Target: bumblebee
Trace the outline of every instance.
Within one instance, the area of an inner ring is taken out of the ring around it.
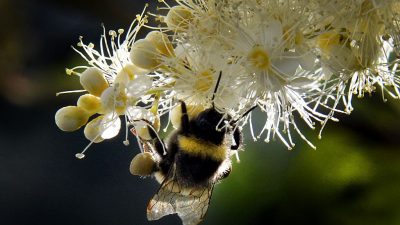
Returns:
[[[209,206],[212,193],[215,184],[230,174],[231,168],[231,162],[230,157],[233,151],[238,150],[242,143],[242,135],[239,128],[234,129],[237,121],[232,122],[227,126],[219,128],[220,124],[225,124],[231,120],[230,116],[227,116],[217,111],[214,106],[203,111],[197,115],[190,119],[185,102],[180,101],[181,114],[180,123],[180,128],[174,131],[167,140],[166,144],[159,138],[155,130],[150,127],[147,129],[151,139],[147,141],[142,140],[144,152],[138,155],[132,160],[131,167],[131,173],[138,175],[145,175],[151,171],[161,185],[158,191],[150,201],[147,207],[147,216],[148,220],[157,220],[167,215],[176,213],[181,218],[183,225],[192,225],[199,224],[203,219]],[[154,159],[154,165],[150,166],[151,170],[138,171],[142,168],[148,168],[151,163]],[[214,91],[215,95],[221,76],[221,72]],[[255,107],[244,114],[245,115]]]

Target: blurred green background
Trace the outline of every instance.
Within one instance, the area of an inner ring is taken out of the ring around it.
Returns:
[[[0,0],[0,69],[0,100],[2,121],[0,127],[0,225],[44,225],[48,224],[67,225],[118,225],[177,224],[180,220],[174,215],[155,222],[147,222],[145,210],[148,201],[156,191],[158,186],[155,181],[131,176],[128,170],[130,160],[138,151],[137,146],[124,147],[122,136],[91,147],[86,158],[82,160],[75,159],[74,154],[81,151],[87,143],[81,130],[73,133],[64,133],[58,130],[54,123],[54,114],[60,107],[74,104],[78,95],[71,94],[55,97],[56,92],[80,88],[78,79],[65,75],[63,68],[85,63],[69,46],[76,44],[81,34],[87,41],[98,42],[102,23],[109,29],[127,28],[137,12],[141,11],[145,1],[129,0],[98,1],[88,0],[53,1],[49,0]],[[340,116],[340,123],[329,123],[324,131],[322,141],[316,138],[317,132],[305,128],[305,133],[318,148],[315,152],[298,138],[296,148],[290,152],[278,141],[268,144],[261,142],[253,142],[246,132],[246,150],[241,155],[241,163],[235,163],[230,177],[217,186],[204,224],[321,224],[325,225],[352,224],[375,224],[400,225],[400,102],[391,99],[384,104],[378,92],[372,97],[354,100],[355,110],[351,116]]]

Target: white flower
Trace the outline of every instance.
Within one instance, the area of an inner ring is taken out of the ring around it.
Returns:
[[[254,20],[250,20],[244,25],[234,30],[235,39],[231,40],[232,44],[232,54],[237,56],[237,60],[235,63],[241,65],[244,69],[240,75],[240,82],[248,90],[246,95],[249,102],[254,101],[267,116],[265,124],[257,138],[260,138],[264,131],[267,131],[265,141],[269,141],[273,136],[277,135],[285,144],[290,149],[294,146],[289,129],[294,128],[305,141],[305,138],[297,127],[293,114],[294,112],[298,112],[303,120],[312,128],[314,128],[314,120],[322,121],[326,116],[317,112],[308,105],[314,101],[313,92],[320,91],[318,81],[320,75],[311,71],[306,71],[302,68],[312,69],[315,59],[311,52],[299,54],[295,44],[289,51],[287,48],[288,39],[285,39],[282,23],[276,20],[264,18],[259,18],[255,16]],[[282,131],[286,133],[287,139],[282,135]],[[307,141],[312,147],[312,144]]]
[[[342,99],[345,106],[344,110],[349,114],[353,109],[352,103],[353,94],[360,98],[366,93],[371,94],[376,91],[377,86],[381,88],[384,100],[385,92],[395,98],[399,98],[399,79],[397,73],[398,59],[389,56],[397,53],[396,52],[394,41],[398,34],[392,34],[384,32],[393,30],[393,25],[396,21],[393,12],[394,1],[372,1],[366,0],[348,7],[345,7],[337,12],[337,16],[331,22],[331,27],[329,31],[322,32],[317,39],[317,45],[321,53],[321,58],[322,66],[334,76],[329,76],[331,87],[325,90],[333,95],[345,95]],[[337,105],[339,98],[337,98],[335,105]]]
[[[94,144],[117,135],[124,121],[127,136],[129,126],[134,126],[139,138],[150,138],[146,130],[149,122],[157,131],[160,126],[160,116],[168,115],[174,126],[178,126],[175,113],[178,100],[182,100],[195,112],[212,107],[226,115],[240,127],[249,124],[254,140],[262,138],[267,142],[277,137],[290,149],[295,145],[292,136],[293,130],[313,148],[297,125],[300,120],[313,130],[317,122],[322,124],[319,136],[328,120],[335,120],[335,113],[351,113],[353,96],[362,97],[367,93],[372,95],[380,86],[384,100],[386,94],[400,99],[399,55],[400,37],[400,5],[397,0],[369,0],[339,1],[295,0],[288,1],[276,0],[232,0],[228,1],[208,0],[195,1],[191,0],[177,1],[174,6],[162,0],[157,14],[148,13],[159,23],[156,27],[149,26],[144,12],[136,17],[125,37],[122,29],[103,33],[99,47],[95,48],[94,44],[84,44],[81,37],[79,45],[82,49],[78,52],[89,64],[68,69],[66,73],[80,76],[80,82],[86,94],[82,95],[75,106],[64,107],[56,114],[56,123],[62,130],[73,131],[85,126],[85,136]],[[257,105],[256,111],[261,111],[264,120],[258,133],[254,134],[255,114],[245,112]],[[136,39],[137,34],[143,26],[152,30],[143,39]],[[120,116],[125,117],[121,124]],[[76,157],[84,157],[83,153]]]
[[[85,152],[92,143],[98,143],[106,139],[110,139],[116,136],[119,132],[121,128],[121,122],[120,115],[125,116],[126,139],[123,143],[127,144],[128,127],[134,125],[135,121],[139,120],[138,115],[144,115],[143,113],[139,114],[132,110],[132,107],[140,108],[150,113],[147,108],[151,108],[154,98],[150,92],[153,87],[154,74],[150,77],[148,68],[139,67],[132,62],[132,54],[136,57],[141,54],[143,55],[143,50],[134,48],[136,36],[141,27],[147,22],[147,17],[143,16],[144,10],[142,14],[137,16],[126,35],[123,38],[124,30],[120,28],[117,32],[109,30],[110,42],[104,28],[98,51],[93,44],[84,44],[81,36],[78,45],[83,51],[73,48],[88,62],[89,66],[79,66],[71,69],[67,69],[67,74],[80,76],[80,81],[85,90],[91,94],[82,95],[79,99],[74,114],[59,113],[56,117],[56,121],[63,130],[75,130],[86,124],[84,131],[85,137],[92,142],[85,148],[83,152],[77,154],[77,158],[83,158]],[[87,123],[88,119],[82,124],[83,119],[95,114],[99,114]],[[75,122],[81,122],[77,125],[68,126],[67,121]],[[74,116],[67,120],[65,117],[70,115]],[[76,114],[82,111],[82,117]],[[153,46],[152,41],[148,45]],[[60,110],[60,112],[66,112],[66,110]],[[146,117],[149,121],[154,121]],[[139,52],[135,55],[135,51]]]

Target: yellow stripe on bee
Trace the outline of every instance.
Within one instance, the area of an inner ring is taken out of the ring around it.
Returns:
[[[228,154],[226,146],[224,144],[219,146],[193,137],[181,136],[182,135],[178,136],[178,145],[181,151],[182,151],[190,155],[197,156],[199,156],[203,158],[207,158],[207,157],[217,161],[222,161],[226,159]]]

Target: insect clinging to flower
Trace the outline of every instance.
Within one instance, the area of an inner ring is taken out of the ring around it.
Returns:
[[[214,186],[230,174],[232,167],[231,159],[243,148],[241,129],[248,125],[253,141],[262,140],[266,143],[277,139],[290,150],[295,147],[296,135],[315,150],[315,146],[303,132],[303,127],[320,128],[319,137],[327,121],[338,121],[336,114],[350,114],[353,109],[352,100],[355,96],[362,98],[365,93],[372,94],[380,89],[385,100],[385,94],[400,100],[400,4],[398,0],[335,0],[231,0],[227,1],[209,0],[159,0],[160,6],[155,13],[146,13],[148,5],[135,18],[127,32],[122,29],[104,31],[98,49],[92,43],[84,44],[81,37],[76,50],[88,63],[65,71],[69,75],[78,76],[83,89],[61,93],[83,92],[76,104],[62,108],[55,114],[55,122],[62,131],[71,132],[84,127],[83,133],[91,143],[75,157],[83,160],[85,151],[93,144],[115,137],[125,124],[125,145],[129,145],[129,128],[138,140],[141,151],[131,161],[130,170],[132,174],[142,176],[154,176],[160,184],[160,188],[148,204],[147,213],[148,220],[156,220],[166,215],[177,213],[185,225],[201,223],[207,211]],[[170,121],[174,129],[164,141],[160,138],[160,127],[164,127],[164,133],[170,126]],[[143,39],[138,38],[143,29],[150,29]],[[157,26],[149,25],[149,18],[155,19]],[[261,114],[253,114],[256,107]],[[165,127],[163,119],[169,119]]]
[[[242,145],[242,136],[236,120],[232,120],[229,115],[225,115],[217,111],[214,104],[209,108],[189,117],[187,106],[183,100],[175,107],[180,107],[180,127],[171,133],[165,145],[159,138],[155,129],[148,125],[149,140],[144,140],[140,138],[144,151],[132,159],[131,172],[136,175],[148,175],[153,174],[161,186],[149,203],[147,209],[147,216],[149,220],[157,220],[164,216],[176,213],[185,225],[197,224],[201,222],[207,211],[210,201],[214,185],[229,175],[231,171],[231,157]],[[221,72],[214,91],[215,95],[222,72]],[[242,117],[246,115],[256,107],[251,107]],[[154,162],[149,164],[149,157]]]

